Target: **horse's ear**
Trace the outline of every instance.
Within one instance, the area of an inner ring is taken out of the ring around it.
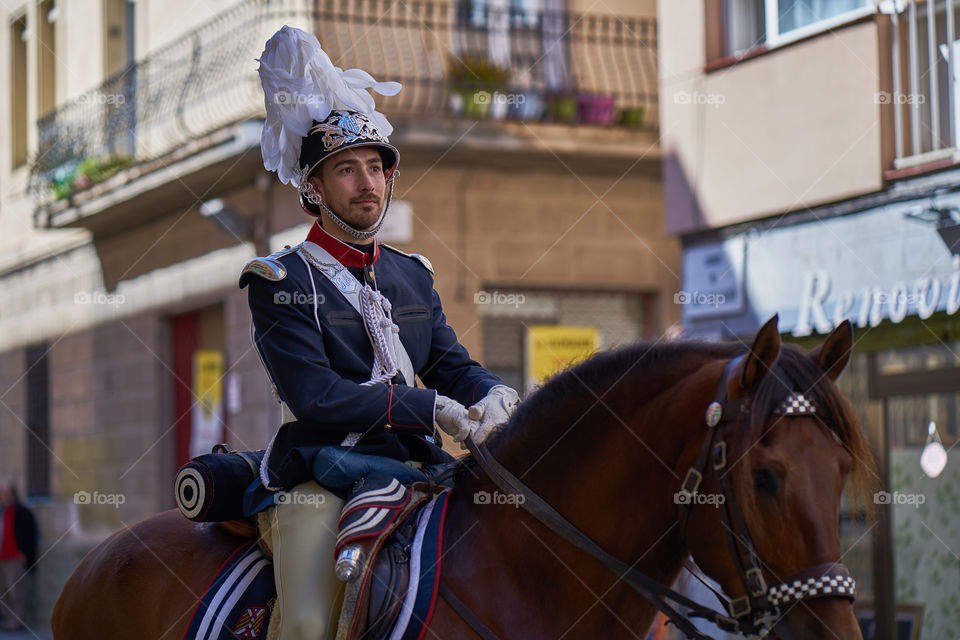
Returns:
[[[810,352],[809,356],[830,379],[835,381],[840,375],[848,363],[851,355],[853,340],[853,330],[851,322],[846,319],[829,334],[824,343]]]
[[[739,377],[739,383],[742,390],[746,392],[752,391],[772,368],[779,356],[781,348],[781,341],[778,329],[778,315],[774,314],[763,326],[756,335],[753,343],[743,362]]]

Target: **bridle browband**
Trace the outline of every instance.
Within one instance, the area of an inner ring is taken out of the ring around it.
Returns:
[[[730,600],[715,592],[730,613],[724,614],[699,604],[613,556],[577,528],[495,459],[485,444],[476,444],[469,437],[465,442],[477,465],[504,492],[523,496],[525,500],[517,502],[534,518],[578,548],[598,560],[666,616],[690,640],[712,640],[694,626],[689,618],[702,618],[724,631],[765,638],[774,628],[783,638],[793,638],[792,634],[782,620],[779,607],[806,599],[833,597],[855,598],[855,583],[847,568],[840,562],[817,565],[794,574],[767,588],[748,529],[729,482],[722,470],[727,468],[726,443],[721,433],[726,424],[738,424],[741,419],[749,416],[749,395],[733,402],[727,401],[727,381],[743,355],[727,363],[715,395],[706,412],[706,423],[709,430],[694,467],[689,469],[680,490],[683,497],[679,519],[682,539],[686,542],[686,527],[699,488],[707,471],[707,464],[712,462],[719,490],[725,499],[721,509],[727,543],[747,595]],[[483,640],[499,640],[453,592],[441,579],[440,594]],[[815,406],[799,394],[791,394],[779,409],[780,415],[801,415],[815,412]],[[675,604],[690,610],[684,615],[676,610]]]

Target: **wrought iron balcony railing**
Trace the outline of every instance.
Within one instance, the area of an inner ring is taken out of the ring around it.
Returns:
[[[268,37],[284,23],[315,32],[334,63],[343,68],[361,67],[380,80],[399,80],[405,87],[396,97],[378,99],[379,108],[392,117],[421,119],[452,118],[559,122],[582,125],[648,128],[657,127],[656,23],[653,19],[562,12],[517,10],[502,2],[473,3],[468,0],[246,0],[105,81],[102,85],[39,120],[39,148],[31,170],[31,189],[40,206],[71,196],[129,166],[158,161],[234,123],[263,116],[263,99],[254,62]]]

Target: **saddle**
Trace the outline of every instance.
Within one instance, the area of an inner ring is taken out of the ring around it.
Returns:
[[[386,637],[396,624],[410,587],[411,554],[418,523],[417,515],[421,508],[444,487],[422,481],[405,487],[395,479],[384,476],[368,476],[360,481],[345,504],[342,513],[336,550],[338,569],[342,568],[340,561],[344,556],[360,559],[358,570],[347,582],[336,640],[375,640]]]
[[[405,628],[412,618],[422,625],[426,616],[422,613],[411,614],[415,607],[430,603],[435,593],[439,564],[432,559],[422,572],[418,555],[423,547],[432,554],[439,547],[444,509],[432,509],[441,498],[444,503],[461,462],[455,461],[422,470],[391,460],[331,448],[329,452],[318,454],[316,463],[325,465],[320,476],[331,482],[331,489],[345,495],[335,553],[338,563],[337,569],[346,583],[336,640],[376,640],[396,635],[398,622]],[[257,517],[244,518],[236,488],[253,478],[256,462],[264,452],[247,452],[245,457],[237,452],[221,450],[193,460],[180,471],[177,483],[178,504],[185,515],[197,521],[217,520],[217,525],[232,535],[247,539],[256,538],[264,556],[272,557],[269,541],[259,529]],[[400,629],[404,638],[416,631]],[[423,534],[429,527],[433,533]]]

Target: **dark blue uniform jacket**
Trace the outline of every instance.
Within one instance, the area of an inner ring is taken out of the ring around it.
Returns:
[[[310,478],[313,459],[319,446],[340,445],[350,431],[364,434],[352,450],[396,459],[438,462],[446,456],[424,438],[434,433],[434,405],[437,392],[468,406],[483,398],[501,380],[473,361],[446,322],[429,263],[380,244],[367,254],[333,238],[314,225],[309,238],[324,247],[362,281],[377,287],[392,304],[392,315],[415,371],[428,388],[418,388],[398,374],[390,384],[360,385],[369,379],[374,356],[361,316],[320,270],[306,264],[294,249],[267,258],[280,263],[287,273],[278,281],[245,269],[239,286],[249,286],[249,300],[258,348],[281,397],[297,419],[282,425],[275,439],[268,464],[272,485],[289,487]]]

